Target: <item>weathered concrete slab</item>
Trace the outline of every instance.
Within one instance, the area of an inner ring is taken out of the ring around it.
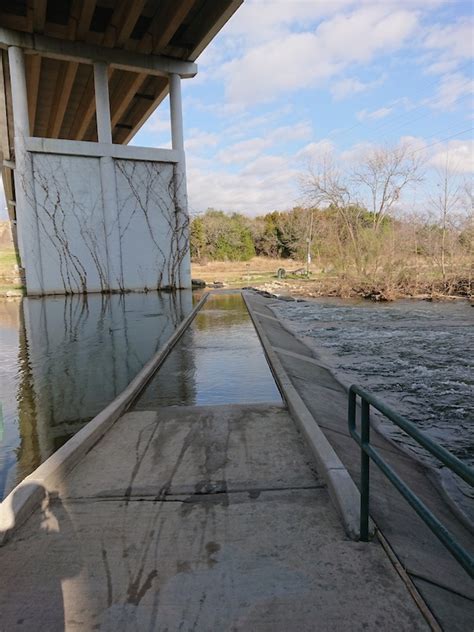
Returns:
[[[321,480],[316,476],[311,456],[292,419],[283,406],[267,405],[192,407],[165,407],[156,412],[133,412],[125,414],[114,426],[100,444],[100,449],[90,451],[79,467],[71,473],[61,491],[63,497],[113,496],[133,496],[140,495],[161,497],[165,494],[188,494],[212,491],[288,488],[321,485]]]
[[[264,492],[254,499],[249,493],[219,494],[188,498],[185,502],[71,501],[53,505],[45,529],[40,512],[20,530],[17,537],[1,551],[2,577],[10,592],[0,591],[0,608],[3,629],[44,630],[76,630],[257,630],[261,631],[408,630],[425,630],[426,624],[379,545],[354,543],[346,538],[325,489],[284,492]]]

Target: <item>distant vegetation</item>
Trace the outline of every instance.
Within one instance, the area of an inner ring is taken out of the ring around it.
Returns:
[[[191,254],[194,261],[201,263],[208,261],[245,261],[257,256],[305,261],[309,243],[313,272],[337,280],[338,287],[349,286],[374,287],[387,295],[426,292],[473,295],[474,237],[474,219],[471,190],[466,182],[456,178],[446,169],[438,172],[436,182],[430,181],[434,194],[427,196],[426,213],[401,213],[398,204],[403,188],[422,181],[422,165],[415,162],[404,147],[393,150],[377,150],[365,159],[353,173],[344,175],[326,160],[316,167],[312,165],[302,179],[302,188],[308,201],[306,207],[297,207],[287,212],[273,212],[253,219],[237,213],[230,214],[211,209],[193,219],[191,226]],[[364,205],[358,199],[369,200]]]

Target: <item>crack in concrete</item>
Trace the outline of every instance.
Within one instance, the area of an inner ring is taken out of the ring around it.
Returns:
[[[269,492],[300,491],[318,489],[325,489],[328,487],[323,483],[322,484],[295,486],[263,487],[249,488],[221,489],[196,491],[191,493],[181,492],[168,493],[162,497],[157,498],[156,494],[139,494],[135,496],[130,496],[122,494],[118,495],[98,496],[65,497],[61,500],[71,503],[102,502],[100,501],[116,502],[186,502],[186,500],[195,497],[200,497],[221,495],[242,494],[247,493],[251,495],[251,499],[256,499],[260,493]],[[183,497],[182,501],[179,497]]]

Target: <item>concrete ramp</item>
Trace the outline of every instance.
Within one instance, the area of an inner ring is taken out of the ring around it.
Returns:
[[[173,407],[125,414],[65,479],[60,489],[33,514],[0,552],[3,586],[0,592],[0,630],[13,630],[214,630],[317,631],[334,630],[419,630],[428,628],[405,587],[377,541],[368,545],[351,541],[346,536],[324,486],[316,474],[313,460],[287,411],[282,406],[263,404],[203,407]]]

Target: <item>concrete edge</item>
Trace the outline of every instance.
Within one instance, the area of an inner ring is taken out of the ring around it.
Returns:
[[[291,382],[260,323],[255,316],[247,298],[246,293],[242,291],[242,296],[261,342],[274,377],[293,417],[307,441],[316,460],[318,470],[325,480],[333,503],[340,516],[347,535],[354,540],[360,540],[359,516],[360,512],[360,493],[353,480]],[[372,538],[375,533],[375,526],[371,520],[370,527],[370,534]]]
[[[207,292],[181,323],[171,337],[143,367],[127,386],[110,404],[94,417],[91,421],[14,488],[0,504],[0,546],[6,543],[13,533],[44,500],[45,490],[54,491],[54,487],[70,472],[85,455],[102,437],[126,410],[142,390],[184,333],[209,296]]]

